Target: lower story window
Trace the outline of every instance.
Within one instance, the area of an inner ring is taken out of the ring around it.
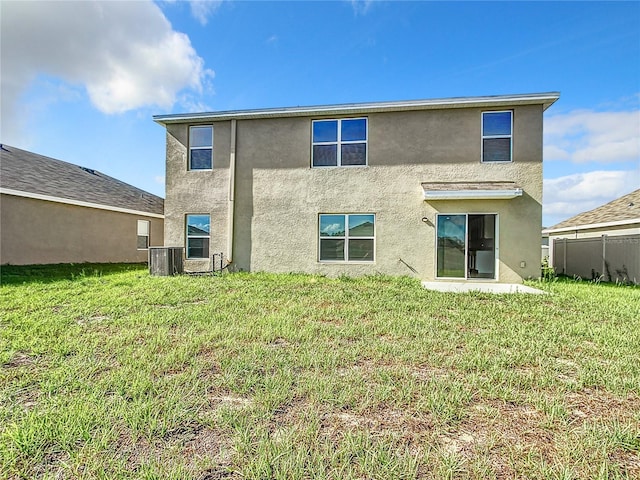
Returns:
[[[186,257],[190,259],[207,258],[209,257],[210,223],[210,215],[202,214],[188,214],[186,217]]]
[[[324,262],[374,262],[375,233],[375,214],[319,214],[319,261]]]
[[[148,249],[149,245],[149,232],[150,228],[149,226],[150,222],[145,220],[137,220],[137,250],[144,250]]]

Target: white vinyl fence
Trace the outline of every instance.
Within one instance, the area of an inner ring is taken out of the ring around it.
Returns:
[[[564,274],[570,276],[578,276],[584,279],[599,279],[606,281],[640,284],[640,235],[611,236],[604,235],[600,237],[577,239],[555,239],[553,246],[553,264],[556,274]]]

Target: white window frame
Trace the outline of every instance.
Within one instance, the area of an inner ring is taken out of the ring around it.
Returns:
[[[329,168],[346,167],[351,168],[364,167],[368,166],[368,155],[369,151],[368,142],[369,137],[368,128],[369,124],[368,117],[355,117],[351,118],[324,118],[313,120],[311,127],[311,168]],[[361,144],[365,143],[365,163],[362,165],[342,165],[342,158],[341,153],[342,149],[342,145],[357,144]],[[337,141],[321,142],[313,142],[313,125],[317,122],[328,122],[331,121],[337,121]],[[342,120],[365,120],[365,140],[342,141]],[[337,161],[336,165],[314,165],[313,150],[313,147],[317,145],[336,145],[337,153]]]
[[[318,214],[318,222],[317,224],[318,232],[317,236],[318,240],[318,250],[317,257],[319,263],[338,264],[373,264],[376,260],[376,214],[371,212],[355,213],[348,213],[335,212],[333,213],[322,213]],[[349,237],[349,217],[359,215],[373,215],[373,236],[365,236]],[[321,217],[325,215],[344,216],[345,218],[345,236],[340,236],[322,237],[320,228],[321,222]],[[373,240],[373,256],[372,260],[349,260],[349,242],[350,238],[361,240]],[[344,239],[344,260],[325,260],[321,259],[321,243],[322,239],[333,239],[337,240]]]
[[[189,213],[185,215],[185,258],[188,259],[201,260],[209,258],[211,246],[210,242],[211,236],[210,230],[208,235],[189,235],[189,227],[188,216],[205,216],[209,217],[209,225],[211,230],[211,215],[207,213]],[[201,239],[203,238],[208,239],[209,243],[209,257],[189,257],[189,239]]]
[[[146,220],[137,220],[137,236],[136,243],[142,237],[146,238],[146,248],[140,248],[137,243],[137,250],[148,250],[150,243],[150,221]],[[141,226],[142,227],[142,234],[141,231]],[[146,233],[143,231],[146,230]]]
[[[190,125],[189,128],[189,142],[188,165],[188,171],[209,171],[213,170],[214,160],[214,125]],[[197,128],[204,128],[202,127],[211,128],[211,142],[210,146],[192,146],[192,129]],[[211,168],[192,168],[192,152],[195,150],[208,150],[211,150]]]
[[[500,262],[500,247],[499,243],[500,233],[500,215],[496,212],[472,212],[442,213],[436,213],[434,233],[435,237],[434,250],[434,278],[438,280],[461,281],[467,281],[489,283],[495,283],[499,282],[500,274],[499,268]],[[438,216],[452,216],[454,215],[465,215],[465,262],[464,266],[465,272],[465,277],[444,277],[438,276]],[[492,279],[488,278],[468,277],[468,227],[469,217],[474,215],[494,215],[495,219],[494,230],[494,258],[495,264],[494,266],[495,278]]]
[[[490,164],[501,164],[513,162],[513,134],[514,114],[513,110],[501,110],[497,111],[483,111],[481,114],[481,163]],[[484,161],[484,139],[505,139],[507,138],[510,140],[509,160],[501,161]],[[484,135],[484,122],[485,114],[494,114],[497,113],[510,113],[510,135]]]

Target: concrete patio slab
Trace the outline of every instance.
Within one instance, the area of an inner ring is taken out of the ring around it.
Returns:
[[[421,282],[424,288],[435,291],[461,293],[474,291],[499,294],[516,293],[541,294],[547,294],[547,292],[524,285],[520,284],[487,283],[481,282],[425,282]]]

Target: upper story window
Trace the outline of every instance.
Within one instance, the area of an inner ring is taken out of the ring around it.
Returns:
[[[186,258],[190,259],[195,258],[209,258],[210,225],[210,215],[204,214],[188,214],[186,217]]]
[[[374,262],[375,227],[375,214],[319,214],[319,261],[324,262]]]
[[[145,220],[137,220],[137,250],[144,250],[148,249],[149,245],[149,238],[150,222]]]
[[[493,112],[482,112],[482,162],[508,162],[512,161],[512,141],[513,119],[513,112],[509,111],[497,111]]]
[[[367,118],[351,118],[348,119],[316,120],[312,122],[312,167],[340,166],[362,166],[367,165]]]
[[[213,126],[191,126],[189,132],[189,170],[210,170],[213,166]]]

